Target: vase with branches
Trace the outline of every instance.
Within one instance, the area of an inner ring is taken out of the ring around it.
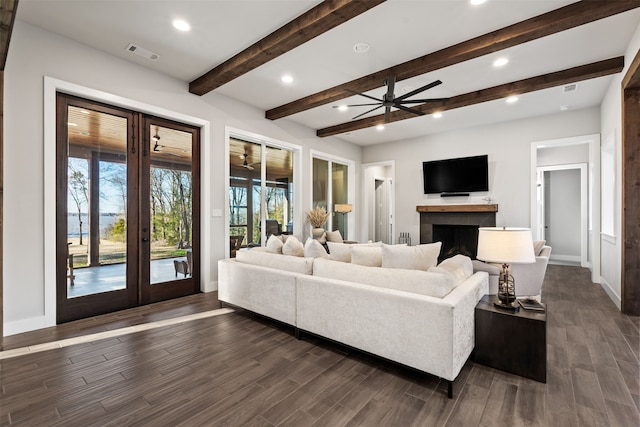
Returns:
[[[307,222],[313,227],[312,234],[317,238],[321,236],[325,231],[323,227],[327,220],[329,215],[325,208],[321,206],[316,206],[315,208],[307,211],[306,216]]]

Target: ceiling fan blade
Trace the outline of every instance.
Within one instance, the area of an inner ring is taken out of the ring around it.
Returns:
[[[382,104],[380,104],[372,109],[367,111],[352,118],[352,120],[354,120],[367,114],[382,107]]]
[[[380,102],[383,102],[383,100],[376,98],[372,96],[367,95],[363,93],[358,92],[348,89],[345,90],[347,91],[357,95],[363,96],[370,99]]]
[[[449,100],[451,98],[432,98],[428,99],[408,100],[399,101],[399,103],[404,104],[417,104],[433,102],[445,102]],[[398,102],[397,99],[396,102]]]
[[[369,106],[378,105],[382,105],[381,101],[376,103],[358,104],[347,105],[344,107],[352,107]],[[341,106],[333,106],[333,108],[338,108]]]
[[[400,104],[394,104],[394,108],[395,107],[401,110],[412,113],[418,115],[425,115],[425,113],[421,111],[414,109],[406,107]]]
[[[393,100],[394,98],[395,80],[395,76],[390,76],[386,79],[387,91],[385,99],[389,101]]]
[[[442,84],[442,81],[438,80],[436,80],[436,81],[409,92],[395,99],[396,102],[401,101],[412,96],[424,91],[432,88],[441,84]]]
[[[387,123],[389,122],[390,114],[391,107],[390,106],[386,106],[384,115],[385,119],[384,118],[385,123]]]

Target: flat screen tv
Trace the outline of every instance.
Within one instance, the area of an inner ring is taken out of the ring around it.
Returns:
[[[433,161],[427,161],[423,162],[423,182],[425,194],[434,194],[439,193],[443,195],[454,195],[462,193],[485,191],[489,191],[488,180],[488,155],[480,155],[471,157],[457,158]]]

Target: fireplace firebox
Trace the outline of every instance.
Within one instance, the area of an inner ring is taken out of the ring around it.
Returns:
[[[470,205],[435,205],[417,206],[417,210],[420,214],[420,244],[441,241],[443,244],[439,258],[439,262],[454,255],[463,254],[475,260],[477,253],[477,239],[479,227],[496,227],[496,214],[499,206],[495,204],[479,205]]]

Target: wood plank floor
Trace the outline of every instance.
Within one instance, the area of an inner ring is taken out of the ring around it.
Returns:
[[[599,286],[589,282],[589,272],[578,267],[550,266],[542,293],[548,308],[548,382],[544,384],[468,362],[454,385],[454,399],[447,399],[445,382],[311,337],[296,341],[291,329],[246,312],[233,313],[48,351],[0,360],[0,425],[49,426],[275,426],[414,426],[640,426],[640,318],[622,315]],[[214,295],[206,294],[72,323],[43,331],[6,338],[5,349],[106,330],[218,308]]]

